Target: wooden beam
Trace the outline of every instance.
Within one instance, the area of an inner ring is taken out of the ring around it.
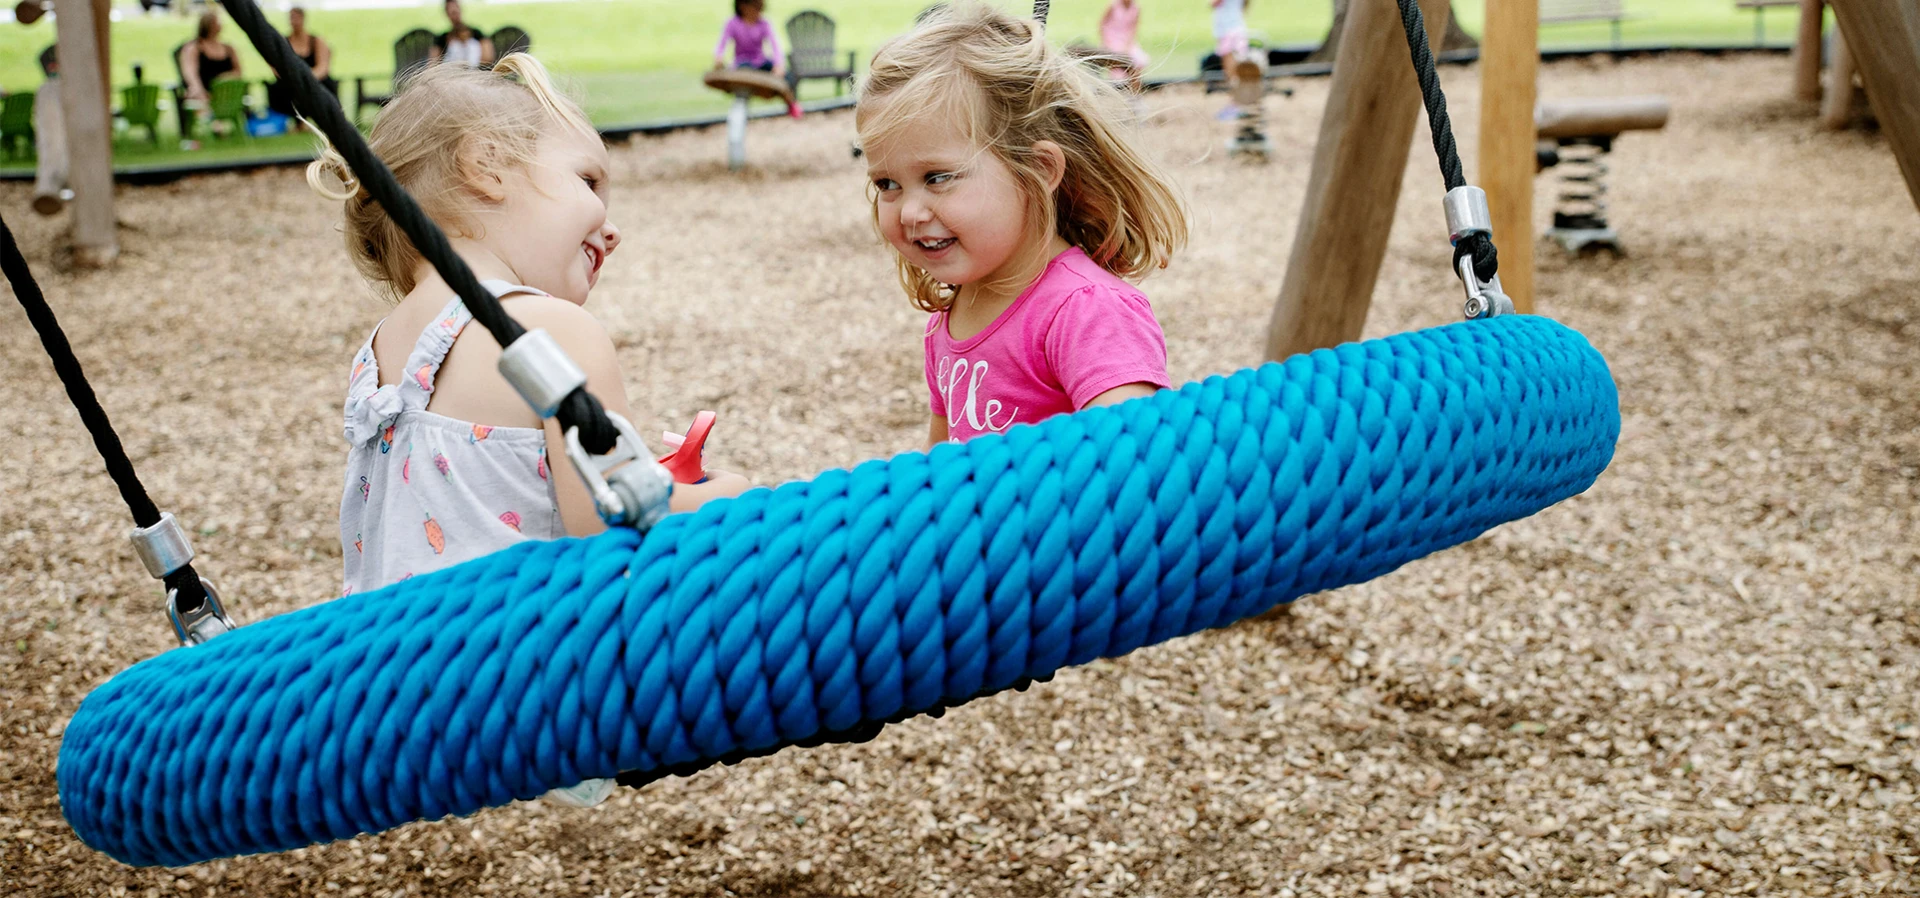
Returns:
[[[1822,29],[1824,18],[1825,0],[1800,0],[1798,28],[1793,58],[1795,71],[1793,91],[1795,98],[1804,102],[1817,102],[1820,98],[1820,77],[1822,50]]]
[[[97,55],[100,45],[95,33],[94,0],[56,0],[57,36],[61,76],[60,100],[66,127],[70,169],[69,180],[74,193],[73,238],[76,265],[98,268],[110,264],[117,255],[116,221],[113,210],[113,184],[109,118]]]
[[[100,96],[101,101],[109,111],[109,123],[113,105],[111,83],[111,50],[110,46],[111,0],[91,0],[96,52],[96,62],[99,72]]]
[[[1499,275],[1503,289],[1521,314],[1533,312],[1534,249],[1533,188],[1537,168],[1535,116],[1537,78],[1539,13],[1538,0],[1487,0],[1480,61],[1481,82],[1479,183],[1487,193],[1492,217],[1494,242],[1499,252]]]
[[[1360,339],[1388,240],[1422,102],[1395,0],[1350,0],[1312,163],[1309,185],[1279,297],[1271,321],[1266,355],[1273,359]],[[1430,41],[1437,44],[1449,21],[1449,0],[1419,0]],[[1437,188],[1431,206],[1437,219],[1441,212]],[[1445,258],[1444,245],[1436,247],[1435,260]]]
[[[1877,120],[1894,153],[1916,207],[1920,209],[1920,0],[1831,0],[1840,32],[1849,48]]]

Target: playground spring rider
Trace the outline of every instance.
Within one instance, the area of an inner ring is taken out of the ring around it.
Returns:
[[[727,121],[728,153],[729,170],[736,171],[745,166],[746,131],[749,115],[748,107],[750,99],[780,99],[788,105],[789,114],[798,119],[801,113],[793,87],[783,78],[756,69],[714,69],[703,74],[703,84],[732,96]]]
[[[1229,156],[1247,156],[1266,162],[1274,149],[1266,130],[1265,103],[1265,49],[1257,49],[1224,61],[1226,70],[1233,74],[1232,101],[1238,109],[1235,132],[1228,142]]]
[[[1619,430],[1617,395],[1603,360],[1579,334],[1541,317],[1513,315],[1499,288],[1483,197],[1461,180],[1415,6],[1408,27],[1450,189],[1446,205],[1470,321],[1317,352],[1122,403],[711,503],[694,513],[662,517],[669,480],[625,422],[608,419],[540,332],[521,333],[412,203],[249,0],[228,0],[232,17],[293,86],[369,189],[501,343],[508,379],[544,413],[560,418],[574,456],[611,450],[627,464],[577,464],[611,529],[593,538],[526,542],[474,561],[225,632],[134,665],[90,694],[64,730],[58,773],[62,809],[83,841],[128,863],[181,865],[232,854],[282,850],[504,803],[610,774],[629,786],[803,745],[865,740],[891,723],[1050,677],[1056,670],[1240,619],[1304,594],[1366,580],[1582,491],[1605,469]],[[7,233],[0,258],[142,527],[158,521]]]

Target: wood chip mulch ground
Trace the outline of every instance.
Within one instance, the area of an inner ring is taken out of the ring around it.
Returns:
[[[312,849],[170,869],[128,869],[79,843],[61,819],[53,771],[63,723],[89,688],[171,645],[158,597],[125,543],[128,518],[16,305],[1,301],[0,661],[0,893],[37,896],[898,895],[1898,895],[1920,888],[1920,220],[1881,135],[1817,131],[1812,109],[1789,102],[1786,58],[1675,56],[1627,62],[1559,62],[1542,68],[1543,97],[1666,93],[1675,105],[1665,132],[1627,134],[1611,159],[1612,212],[1629,254],[1575,260],[1540,245],[1539,309],[1583,330],[1609,358],[1620,386],[1625,425],[1614,466],[1588,494],[1369,584],[1307,599],[1280,615],[1066,672],[1052,683],[893,728],[871,744],[799,751],[628,792],[589,812],[528,803]],[[194,529],[204,565],[248,621],[313,604],[339,590],[340,395],[351,354],[382,312],[345,263],[331,207],[282,170],[119,190],[124,256],[110,273],[74,273],[60,254],[66,220],[29,217],[24,185],[0,185],[0,199],[152,492]],[[900,295],[868,219],[848,114],[753,123],[750,173],[728,175],[720,130],[681,133],[617,148],[617,216],[627,235],[591,305],[617,338],[643,433],[720,410],[711,459],[769,484],[917,446],[926,431],[918,316]],[[1198,212],[1194,247],[1146,284],[1167,331],[1176,380],[1255,364],[1299,212],[1326,80],[1268,100],[1279,153],[1266,167],[1226,160],[1218,97],[1178,88],[1150,96],[1145,144],[1176,173]],[[1368,332],[1378,335],[1451,321],[1462,299],[1447,270],[1438,173],[1424,143],[1414,149]],[[1473,171],[1478,73],[1454,67],[1443,76]],[[1552,206],[1551,172],[1540,181],[1538,218]]]

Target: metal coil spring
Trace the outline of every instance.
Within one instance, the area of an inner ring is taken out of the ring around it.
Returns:
[[[1563,138],[1559,143],[1557,168],[1560,174],[1560,185],[1554,217],[1554,228],[1561,229],[1604,230],[1608,228],[1605,178],[1609,171],[1605,158],[1610,149],[1611,137],[1587,138]]]

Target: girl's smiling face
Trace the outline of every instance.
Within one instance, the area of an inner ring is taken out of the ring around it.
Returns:
[[[943,284],[964,285],[1004,276],[1009,265],[1016,264],[1027,235],[1026,219],[1028,200],[1014,172],[993,152],[972,143],[949,116],[928,116],[913,126],[894,129],[865,146],[880,233],[901,256]]]
[[[501,178],[503,199],[487,223],[490,248],[509,265],[522,283],[576,303],[584,303],[597,280],[604,261],[620,243],[620,230],[608,219],[607,186],[608,155],[599,137],[560,128],[540,140],[534,161],[524,170]]]

